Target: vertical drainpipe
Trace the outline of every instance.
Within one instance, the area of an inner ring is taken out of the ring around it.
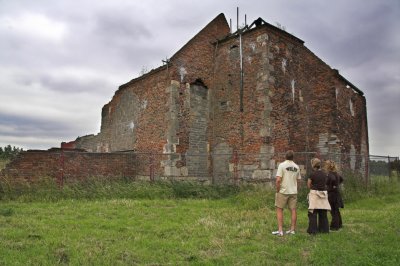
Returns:
[[[244,112],[243,101],[243,58],[242,39],[242,34],[241,30],[239,30],[239,34],[240,50],[240,113],[241,119],[240,126],[241,146],[242,148],[244,145],[244,115],[243,110]]]
[[[240,53],[240,112],[243,112],[243,58],[242,41],[242,35],[240,31],[239,35]]]
[[[241,143],[241,147],[243,147],[244,143],[244,135],[243,116],[243,109],[244,111],[243,104],[243,58],[242,39],[242,31],[243,30],[239,29],[239,8],[237,8],[237,31],[239,34],[239,42],[240,62],[240,118],[240,129]]]
[[[237,7],[237,31],[239,34],[239,41],[240,59],[240,112],[243,112],[243,59],[242,40],[242,31],[243,30],[239,29],[239,7]]]

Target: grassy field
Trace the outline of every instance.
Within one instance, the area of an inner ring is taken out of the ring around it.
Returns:
[[[357,190],[348,185],[344,193],[346,206],[342,211],[344,227],[341,231],[323,235],[310,236],[305,232],[308,223],[304,189],[300,194],[297,235],[271,236],[271,231],[277,229],[273,202],[274,192],[266,187],[222,188],[180,183],[170,184],[150,184],[127,182],[114,185],[107,183],[65,187],[62,191],[50,186],[42,190],[21,190],[14,194],[3,187],[3,198],[0,202],[0,265],[213,265],[400,265],[400,191],[398,182],[379,181],[366,188]],[[289,226],[289,212],[285,210],[285,228]]]

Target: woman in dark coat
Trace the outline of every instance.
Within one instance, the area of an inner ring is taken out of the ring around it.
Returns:
[[[343,180],[342,176],[338,174],[336,165],[334,161],[330,160],[326,162],[327,166],[328,175],[327,184],[328,194],[328,198],[331,208],[331,214],[332,218],[330,226],[330,230],[339,230],[342,226],[342,220],[339,208],[343,208],[344,207],[342,199],[340,192],[339,187]]]

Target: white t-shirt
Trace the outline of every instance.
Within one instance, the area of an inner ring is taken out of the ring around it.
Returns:
[[[297,194],[297,179],[301,179],[300,170],[298,165],[292,161],[291,160],[287,160],[279,164],[276,176],[282,177],[281,178],[281,183],[280,190],[279,192],[283,194]]]

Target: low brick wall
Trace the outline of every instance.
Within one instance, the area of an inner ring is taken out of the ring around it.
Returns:
[[[33,150],[22,152],[1,171],[0,175],[13,182],[23,181],[34,182],[44,178],[53,178],[61,185],[65,182],[82,181],[89,179],[115,179],[146,180],[150,181],[159,180],[179,180],[196,181],[212,183],[261,183],[274,181],[277,165],[284,160],[284,153],[245,154],[224,150],[219,154],[213,153],[191,155],[174,153],[170,154],[140,153],[128,152],[95,153],[78,150],[51,149],[47,151]],[[297,152],[295,156],[295,162],[300,166],[304,179],[311,172],[310,159],[316,156],[322,160],[334,160],[342,171],[357,173],[368,181],[368,156],[349,154],[319,154],[311,152]],[[193,174],[189,173],[186,166],[188,161],[193,163],[205,161],[210,164],[214,164],[213,171]]]
[[[32,182],[36,181],[41,178],[48,177],[59,180],[83,180],[90,177],[102,178],[106,178],[110,179],[124,177],[135,178],[136,160],[136,155],[132,153],[92,153],[74,150],[51,149],[46,151],[36,150],[31,150],[22,152],[1,171],[0,176],[5,176],[10,180],[16,181],[20,180],[24,180]]]

